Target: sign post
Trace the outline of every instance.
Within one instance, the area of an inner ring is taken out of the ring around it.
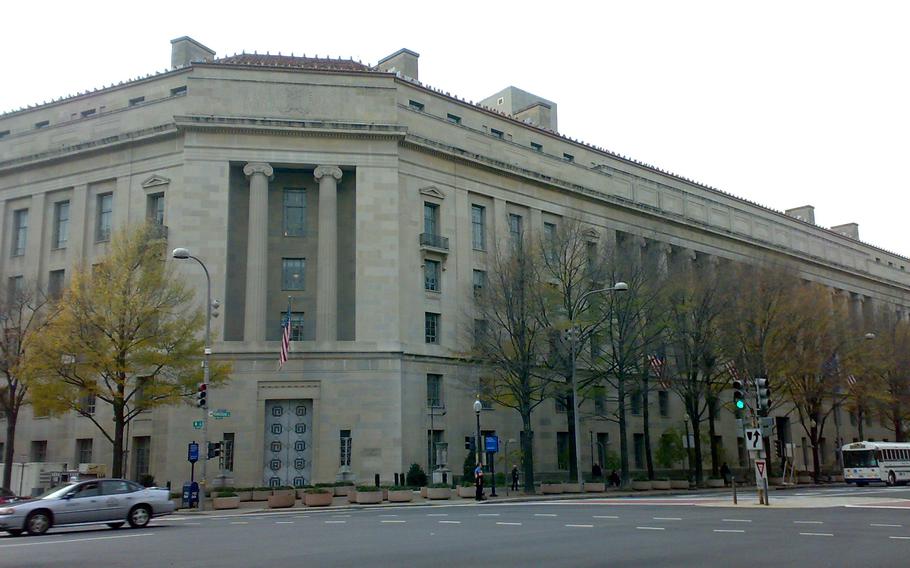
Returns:
[[[492,435],[494,436],[486,436],[484,443],[486,452],[494,454],[498,452],[499,440],[498,436]],[[495,460],[496,456],[494,455],[490,462],[490,469],[492,481],[491,497],[496,497]]]

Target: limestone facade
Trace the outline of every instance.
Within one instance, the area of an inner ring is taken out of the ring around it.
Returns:
[[[307,448],[281,459],[306,459],[307,482],[332,481],[341,476],[388,481],[412,463],[428,464],[427,440],[432,421],[436,441],[448,443],[448,465],[460,473],[465,437],[473,435],[475,370],[459,365],[472,298],[474,270],[487,270],[493,241],[509,238],[509,214],[520,216],[526,232],[542,232],[543,223],[576,216],[592,227],[599,238],[639,242],[666,273],[684,259],[716,258],[739,261],[781,257],[798,261],[804,276],[839,291],[859,316],[881,304],[910,314],[910,260],[844,235],[555,133],[556,105],[550,101],[528,104],[523,90],[504,91],[524,121],[436,90],[417,82],[417,53],[402,49],[377,69],[347,61],[252,55],[218,59],[198,41],[175,39],[171,71],[0,116],[0,271],[5,283],[19,275],[44,287],[79,263],[92,263],[107,251],[110,229],[157,216],[167,228],[168,248],[187,247],[207,265],[222,314],[213,324],[215,356],[235,361],[231,383],[210,393],[210,407],[231,410],[231,418],[209,421],[210,438],[233,440],[231,475],[237,485],[267,485],[270,460],[269,401],[308,401]],[[202,436],[191,427],[200,412],[188,405],[146,412],[129,427],[129,476],[146,472],[177,485],[189,476],[185,444]],[[110,463],[110,447],[87,419],[33,417],[28,409],[22,415],[16,443],[17,461],[29,461],[46,440],[46,461],[75,464],[91,438],[91,462]],[[557,445],[566,420],[551,402],[535,413],[537,469],[558,472]],[[584,419],[581,434],[585,469],[599,459],[599,443],[618,451],[618,431],[609,423]],[[512,410],[493,408],[482,412],[483,429],[516,440],[520,422]],[[652,396],[653,440],[667,427],[682,428],[682,404],[670,393],[663,413]],[[280,327],[289,299],[299,327],[288,364],[278,371]],[[728,461],[738,464],[734,418],[724,411],[719,427]],[[179,269],[204,301],[204,278],[196,264],[182,262]],[[439,408],[428,408],[428,375],[441,377]],[[437,289],[426,290],[424,264],[438,262]],[[471,224],[479,210],[486,243],[475,247]],[[849,443],[856,435],[843,412],[840,437]],[[833,462],[834,432],[830,422],[825,461]],[[866,428],[867,438],[889,436],[877,423]],[[633,415],[629,437],[641,431],[640,418]],[[64,202],[68,235],[60,239]],[[795,421],[791,433],[798,446],[802,435]]]

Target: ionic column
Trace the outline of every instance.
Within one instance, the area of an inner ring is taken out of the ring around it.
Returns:
[[[246,279],[245,316],[244,323],[244,342],[261,342],[265,340],[266,307],[267,293],[267,239],[268,217],[268,185],[273,176],[273,169],[268,163],[250,162],[244,168],[244,173],[249,179],[249,194]]]
[[[337,210],[337,183],[342,177],[342,171],[336,166],[323,166],[315,168],[314,175],[319,184],[317,270],[316,341],[337,341],[337,249],[338,245]]]
[[[672,247],[669,243],[656,243],[656,258],[657,276],[662,280],[666,279],[669,275],[669,257],[672,252]]]

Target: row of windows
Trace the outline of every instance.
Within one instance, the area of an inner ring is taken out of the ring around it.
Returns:
[[[425,112],[425,104],[415,100],[409,100],[408,107],[419,112]],[[446,113],[446,120],[453,124],[462,125],[462,117],[451,113]],[[504,131],[490,127],[489,134],[494,137],[500,139],[505,139],[506,135]],[[543,153],[543,146],[540,142],[530,141],[530,148],[534,151]],[[562,158],[569,162],[574,162],[575,158],[573,154],[563,153]],[[482,129],[486,130],[488,126],[484,125]]]
[[[910,461],[910,450],[906,449],[885,449],[881,451],[883,455],[883,459],[887,461]]]
[[[471,204],[471,214],[472,246],[475,251],[487,251],[486,207],[475,204]],[[424,202],[424,233],[435,235],[440,235],[439,216],[439,205],[434,203]],[[511,212],[508,216],[509,233],[513,243],[519,243],[523,235],[523,216]],[[545,222],[545,230],[551,227],[555,237],[555,225]]]

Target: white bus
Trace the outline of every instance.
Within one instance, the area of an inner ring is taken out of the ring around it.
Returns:
[[[856,442],[843,446],[842,451],[844,468],[843,473],[846,483],[855,483],[859,486],[864,486],[871,482],[884,482],[889,485],[906,484],[910,479],[910,443],[872,442]]]

